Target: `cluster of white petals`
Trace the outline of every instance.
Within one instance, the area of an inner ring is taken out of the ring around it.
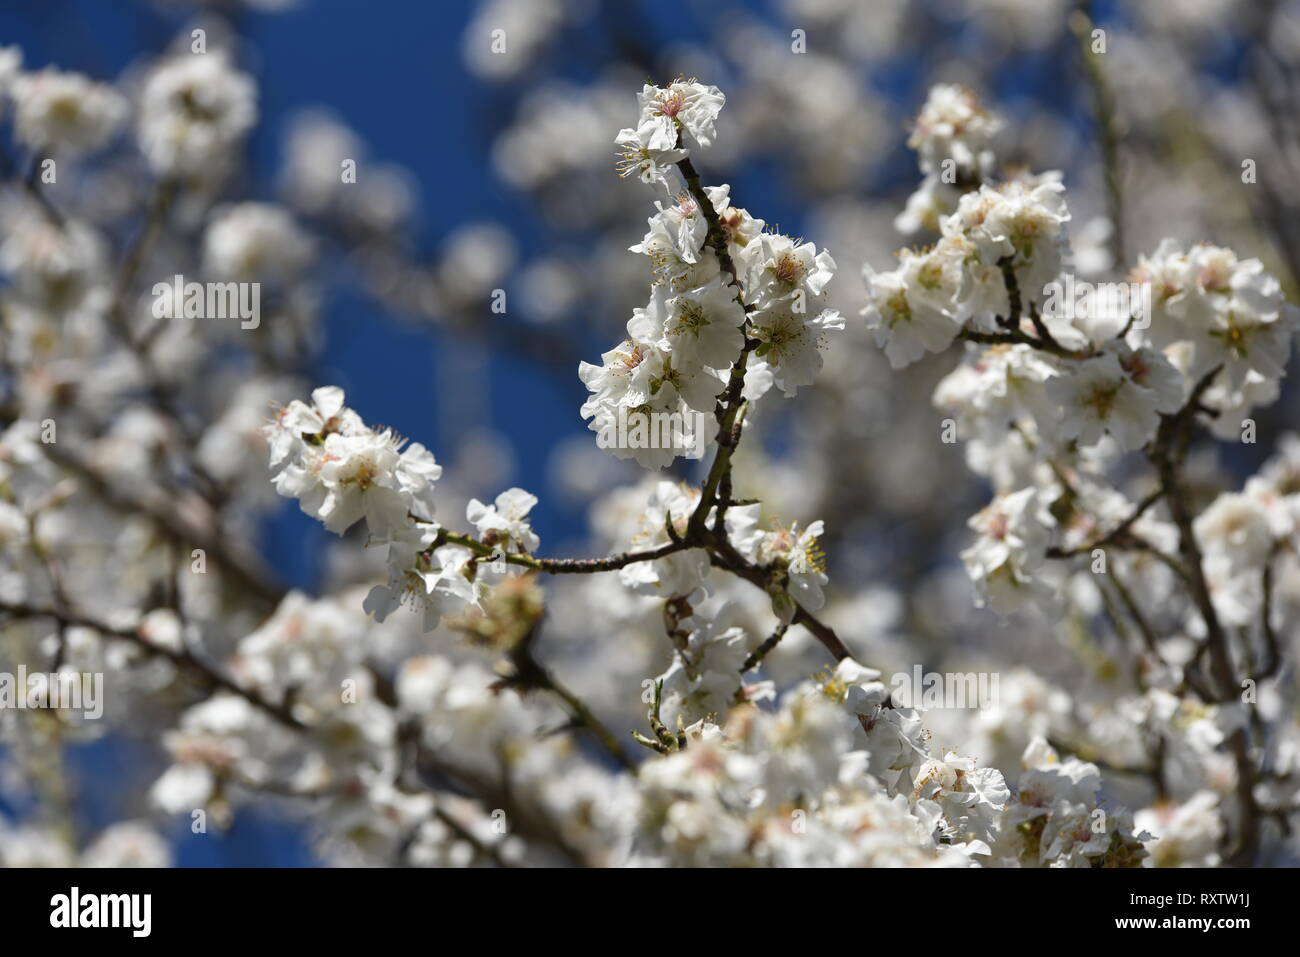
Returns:
[[[836,269],[830,254],[810,243],[764,230],[765,223],[732,204],[729,186],[703,187],[682,165],[689,157],[688,143],[707,148],[715,137],[714,123],[726,98],[715,88],[680,79],[664,89],[647,85],[639,97],[641,112],[637,127],[621,130],[617,143],[625,148],[623,172],[639,171],[643,181],[660,183],[672,194],[675,176],[679,191],[671,205],[658,201],[644,238],[630,250],[648,257],[653,277],[650,301],[629,319],[626,340],[603,355],[601,364],[580,363],[579,375],[591,394],[581,411],[607,452],[651,468],[663,468],[679,457],[698,458],[704,445],[716,437],[715,408],[737,362],[745,357],[745,399],[755,400],[775,384],[787,397],[815,381],[830,334],[845,326],[837,310],[817,308]],[[628,419],[666,422],[662,437],[650,430],[628,438]]]
[[[1089,294],[1063,303],[1061,290],[1075,289],[1066,227],[1071,219],[1058,173],[991,181],[993,158],[985,148],[996,125],[955,88],[937,87],[923,109],[913,141],[927,175],[939,154],[966,157],[967,178],[952,212],[937,219],[938,240],[927,249],[900,251],[900,266],[884,274],[864,265],[866,323],[895,369],[947,349],[958,337],[971,340],[960,365],[937,386],[934,403],[952,418],[972,469],[991,478],[1000,497],[970,522],[981,537],[962,556],[980,598],[1002,613],[1021,609],[1033,597],[1051,607],[1060,569],[1044,559],[1061,532],[1050,508],[1067,494],[1080,505],[1078,487],[1120,454],[1152,448],[1162,425],[1190,402],[1213,401],[1221,435],[1235,431],[1251,408],[1275,400],[1298,315],[1259,260],[1241,260],[1229,250],[1203,243],[1186,251],[1171,239],[1140,260],[1126,280],[1125,300]],[[1258,605],[1233,608],[1240,586],[1215,590],[1235,624]],[[1123,521],[1123,496],[1089,522],[1094,529]],[[1246,562],[1256,583],[1266,556],[1256,550]],[[1063,461],[1082,473],[1069,487],[1058,478]],[[944,133],[970,125],[970,144],[955,143]],[[1231,573],[1212,553],[1208,565],[1216,581]]]
[[[142,150],[155,169],[164,174],[179,175],[198,175],[223,164],[258,119],[256,88],[249,77],[236,69],[222,50],[199,54],[179,54],[158,64],[145,80],[140,108],[138,133]]]
[[[335,386],[315,389],[310,406],[296,399],[281,411],[266,429],[276,492],[298,500],[303,511],[321,521],[327,529],[341,535],[364,518],[370,543],[388,546],[388,582],[374,587],[364,605],[380,621],[401,605],[421,613],[424,630],[433,630],[444,613],[478,604],[480,587],[473,578],[472,553],[465,548],[439,542],[439,528],[432,518],[434,485],[443,472],[431,453],[419,443],[408,444],[389,430],[374,431],[344,403],[344,392]],[[535,542],[517,505],[511,516],[516,537]],[[485,508],[475,500],[469,508],[471,519],[485,523]]]
[[[125,98],[109,85],[97,83],[79,74],[62,72],[52,67],[34,73],[20,75],[12,83],[11,93],[15,102],[15,133],[19,140],[31,149],[76,154],[98,149],[118,130],[126,115],[128,107]]]

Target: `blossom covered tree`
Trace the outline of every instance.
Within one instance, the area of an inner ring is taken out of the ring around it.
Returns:
[[[290,140],[282,204],[231,196],[244,139],[257,121],[256,89],[231,47],[196,48],[188,34],[127,91],[59,70],[25,71],[17,49],[0,50],[0,85],[32,171],[13,183],[2,247],[5,429],[0,435],[0,661],[51,675],[103,675],[107,720],[44,699],[0,715],[7,756],[47,812],[0,826],[4,862],[160,863],[169,853],[151,824],[131,819],[85,839],[72,824],[59,749],[115,726],[147,729],[166,762],[147,787],[149,816],[220,829],[247,805],[282,803],[309,820],[321,857],[335,862],[426,865],[1122,867],[1278,863],[1295,859],[1290,827],[1297,815],[1294,647],[1300,608],[1300,439],[1263,419],[1281,398],[1297,313],[1265,262],[1175,230],[1130,259],[1112,90],[1087,19],[1074,19],[1097,105],[1108,210],[1078,236],[1063,176],[1006,163],[997,138],[1016,124],[956,82],[932,84],[904,139],[918,160],[921,184],[897,207],[856,210],[824,236],[794,237],[765,222],[764,199],[712,175],[712,156],[728,166],[728,112],[739,107],[747,137],[800,111],[759,112],[761,75],[727,91],[686,74],[575,109],[608,116],[599,164],[615,199],[584,204],[641,237],[600,272],[626,298],[598,363],[550,323],[497,314],[488,336],[561,349],[589,432],[567,455],[573,485],[592,498],[588,552],[556,558],[532,524],[539,496],[446,465],[437,448],[365,419],[366,396],[333,384],[312,369],[317,260],[331,244],[356,244],[367,291],[394,309],[421,303],[441,326],[476,337],[504,270],[491,267],[500,238],[484,226],[431,266],[413,262],[392,235],[404,225],[398,174],[346,177],[359,145],[332,119],[305,117]],[[338,537],[331,580],[317,595],[278,586],[251,546],[251,530],[279,493]],[[136,228],[122,231],[113,211],[75,208],[39,174],[45,157],[66,165],[129,138]],[[548,18],[489,3],[466,32],[469,64],[509,72],[544,43]],[[566,117],[555,100],[527,110],[498,143],[503,171],[540,193],[587,156],[528,150]],[[818,108],[794,150],[826,189],[850,189],[836,135],[859,142],[844,113]],[[996,673],[999,694],[968,709],[897,680],[932,666]],[[201,275],[222,294],[256,283],[262,314],[212,324],[180,278]],[[1259,439],[1270,451],[1244,482],[1227,485],[1205,456]],[[886,270],[878,248],[849,239],[865,218],[913,241]],[[482,62],[471,39],[500,19],[522,43]],[[871,575],[856,539],[882,541],[889,574]],[[988,504],[956,493],[955,446]],[[538,290],[576,281],[553,263],[528,271]],[[1004,647],[972,654],[961,639],[982,629]],[[779,55],[752,37],[753,60]]]

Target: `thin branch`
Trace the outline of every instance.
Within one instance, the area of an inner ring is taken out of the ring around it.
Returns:
[[[1175,413],[1162,415],[1156,439],[1147,453],[1159,472],[1161,485],[1164,490],[1171,517],[1179,532],[1179,551],[1192,595],[1206,628],[1213,673],[1222,701],[1234,695],[1236,685],[1233,666],[1228,651],[1227,638],[1215,609],[1203,566],[1203,556],[1193,528],[1193,519],[1179,472],[1189,440],[1197,404],[1222,367],[1215,367],[1198,382],[1184,407]]]
[[[1095,549],[1121,543],[1131,526],[1143,516],[1165,493],[1164,487],[1160,486],[1143,498],[1130,514],[1116,527],[1093,541],[1068,549],[1053,547],[1048,549],[1046,557],[1062,559],[1090,553]]]
[[[498,868],[514,868],[513,864],[504,859],[497,848],[486,844],[451,814],[440,806],[435,805],[434,816],[457,835],[462,840],[469,844],[476,852],[492,861]]]
[[[1276,631],[1272,623],[1272,606],[1274,595],[1274,576],[1273,559],[1275,552],[1267,557],[1262,576],[1262,605],[1260,613],[1260,628],[1265,644],[1266,655],[1265,662],[1252,677],[1257,682],[1274,677],[1279,671],[1282,660]]]
[[[688,521],[688,538],[702,531],[709,513],[717,501],[718,490],[725,476],[729,476],[732,455],[739,440],[738,417],[743,404],[742,399],[748,356],[759,344],[749,336],[749,323],[747,318],[743,327],[745,341],[741,352],[731,369],[726,387],[720,399],[717,414],[719,429],[717,442],[718,450],[702,488],[700,501]],[[746,309],[737,271],[727,248],[727,237],[711,201],[703,187],[698,173],[688,157],[677,164],[685,179],[690,193],[705,219],[708,227],[706,242],[715,252],[721,269],[729,278],[736,291],[737,302]]]
[[[1018,280],[1015,273],[1013,263],[1014,255],[1007,255],[999,259],[998,263],[1008,297],[1009,309],[1009,315],[996,317],[998,325],[1010,330],[1019,330],[1022,311],[1022,299]],[[1040,333],[1045,343],[1050,338]]]
[[[617,570],[631,564],[659,559],[694,546],[683,540],[669,542],[655,548],[636,552],[624,552],[598,558],[584,559],[543,559],[520,553],[505,553],[504,560],[509,564],[551,574],[592,574]],[[481,558],[490,558],[497,554],[497,549],[468,535],[442,530],[430,548],[436,548],[443,544],[451,544],[467,548]]]
[[[534,690],[543,690],[555,695],[566,705],[576,726],[587,728],[601,745],[624,770],[634,770],[635,766],[623,751],[615,737],[581,698],[565,686],[547,669],[538,662],[531,651],[538,630],[537,624],[516,646],[511,653],[510,661],[516,671],[499,682],[493,687],[512,687],[521,691]]]
[[[784,636],[789,627],[786,623],[781,622],[767,639],[747,657],[740,670],[744,673],[756,668],[770,652],[774,650]]]
[[[1027,334],[1017,328],[1009,329],[1003,332],[992,333],[965,328],[958,333],[957,339],[983,345],[1025,345],[1066,359],[1079,360],[1090,358],[1095,354],[1088,351],[1070,350],[1053,341],[1050,342]]]
[[[1092,49],[1092,37],[1094,23],[1089,13],[1090,2],[1083,0],[1070,19],[1070,26],[1078,39],[1081,59],[1094,101],[1094,120],[1097,127],[1107,199],[1107,213],[1111,223],[1110,248],[1115,268],[1122,269],[1127,260],[1126,237],[1123,212],[1124,202],[1119,154],[1120,131],[1117,116],[1116,98],[1103,68],[1099,54]]]
[[[228,692],[242,698],[284,726],[300,731],[309,730],[308,726],[295,717],[284,705],[266,699],[258,692],[240,684],[213,665],[200,659],[188,651],[177,651],[148,641],[135,629],[120,628],[73,612],[0,601],[0,611],[16,619],[49,618],[63,626],[90,628],[108,637],[128,641],[150,654],[167,659],[179,668],[195,675],[208,687]]]
[[[1200,400],[1220,371],[1221,366],[1211,370],[1196,384],[1185,406],[1176,413],[1163,415],[1156,439],[1148,454],[1159,471],[1172,519],[1179,530],[1179,551],[1187,571],[1190,590],[1206,629],[1206,645],[1210,658],[1215,700],[1222,703],[1233,699],[1238,687],[1227,638],[1213,602],[1203,565],[1203,556],[1195,534],[1193,518],[1179,472],[1185,457]],[[1254,794],[1256,768],[1250,754],[1249,731],[1240,727],[1228,740],[1236,768],[1236,792],[1240,809],[1238,834],[1227,860],[1235,866],[1249,866],[1258,851],[1260,812]]]
[[[731,544],[720,536],[715,539],[715,547],[710,550],[710,559],[714,566],[730,571],[765,591],[775,584],[770,570],[752,563],[739,554]],[[814,635],[837,661],[854,656],[831,627],[822,622],[791,597],[794,608],[792,624],[801,624]]]
[[[283,598],[284,590],[270,580],[267,574],[253,565],[251,561],[238,554],[217,533],[198,528],[182,519],[178,503],[163,492],[145,487],[132,496],[123,492],[95,469],[75,455],[62,451],[55,444],[41,445],[43,453],[52,461],[86,479],[97,494],[112,508],[136,513],[148,517],[171,539],[181,545],[200,548],[237,582],[268,605],[276,605]]]
[[[1148,651],[1159,660],[1158,641],[1155,630],[1128,589],[1112,567],[1109,578],[1126,610],[1134,622]]]

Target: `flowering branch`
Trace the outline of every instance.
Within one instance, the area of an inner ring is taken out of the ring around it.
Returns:
[[[598,558],[580,559],[557,559],[539,558],[521,553],[504,553],[504,561],[508,564],[550,574],[593,574],[617,570],[635,563],[660,559],[694,546],[697,542],[681,539],[655,548],[636,552],[625,552]],[[439,529],[437,536],[430,547],[430,551],[444,544],[457,545],[468,549],[481,558],[490,558],[499,553],[494,546],[477,540],[471,536]]]
[[[1077,9],[1070,15],[1069,24],[1078,39],[1080,55],[1094,103],[1094,117],[1100,140],[1103,172],[1107,197],[1107,211],[1110,224],[1110,249],[1113,261],[1117,266],[1127,262],[1125,235],[1123,190],[1119,154],[1120,133],[1114,92],[1103,68],[1100,56],[1093,47],[1094,22],[1090,15],[1091,0],[1080,0]]]
[[[1145,496],[1121,522],[1106,533],[1091,541],[1069,549],[1063,549],[1057,546],[1050,547],[1046,553],[1049,558],[1069,558],[1084,554],[1089,554],[1096,549],[1115,544],[1124,544],[1132,540],[1128,533],[1132,526],[1148,512],[1150,508],[1162,499],[1165,493],[1165,486],[1161,485]]]
[[[297,731],[307,731],[307,726],[297,719],[285,705],[267,700],[256,691],[243,686],[214,666],[202,660],[184,648],[172,648],[149,641],[136,629],[117,627],[70,611],[31,606],[19,603],[0,602],[0,611],[14,619],[51,618],[64,627],[84,627],[107,636],[129,642],[149,654],[166,659],[179,668],[197,676],[207,688],[229,692],[243,699],[284,726]]]
[[[739,442],[742,424],[739,418],[743,404],[741,398],[749,354],[760,344],[749,335],[750,323],[747,315],[741,327],[744,340],[743,348],[733,364],[716,412],[719,428],[715,458],[704,483],[700,500],[689,520],[687,536],[699,535],[710,512],[716,504],[719,489],[725,482],[729,487],[731,459]],[[721,269],[729,278],[730,285],[735,288],[737,302],[748,311],[739,277],[729,251],[725,232],[712,201],[703,188],[700,177],[688,156],[676,163],[685,179],[691,196],[704,217],[707,227],[705,242],[715,252]],[[721,528],[726,506],[722,506],[717,521]]]

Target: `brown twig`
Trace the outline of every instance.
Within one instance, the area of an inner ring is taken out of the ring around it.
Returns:
[[[225,691],[242,698],[281,724],[298,731],[309,730],[307,726],[292,714],[285,705],[266,699],[257,691],[241,685],[218,668],[187,651],[178,651],[148,641],[135,629],[116,627],[71,611],[0,601],[0,612],[17,619],[48,618],[63,626],[90,628],[108,637],[128,641],[151,655],[167,659],[179,668],[195,675],[209,688]]]

